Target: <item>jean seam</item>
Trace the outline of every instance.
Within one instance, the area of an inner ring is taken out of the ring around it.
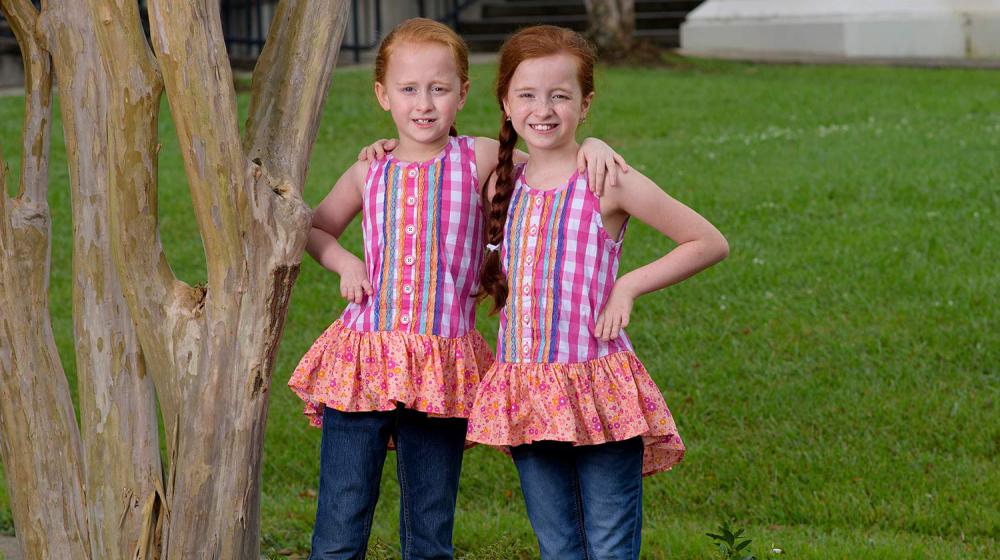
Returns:
[[[640,467],[640,472],[638,484],[633,494],[633,499],[635,502],[632,519],[632,537],[629,543],[629,558],[638,558],[638,550],[634,549],[637,537],[640,539],[640,547],[641,545],[641,526],[643,481]],[[640,455],[640,465],[642,465],[642,455]],[[644,453],[640,450],[640,454]]]
[[[640,526],[638,522],[641,509],[641,489],[642,481],[640,480],[638,489],[633,494],[633,500],[636,500],[636,505],[634,506],[632,518],[632,535],[629,541],[629,551],[628,558],[638,558],[635,548],[636,537]]]
[[[582,544],[583,555],[583,560],[589,560],[590,556],[589,549],[589,545],[586,533],[583,505],[582,487],[580,482],[579,473],[574,466],[574,478],[573,482],[575,497],[575,507],[577,515],[577,532]]]
[[[408,486],[406,480],[406,472],[405,463],[403,459],[404,454],[402,450],[403,445],[399,436],[399,431],[398,426],[401,420],[401,414],[397,414],[397,428],[395,431],[395,438],[397,457],[397,473],[400,490],[400,505],[405,533],[405,542],[401,542],[401,546],[405,551],[403,555],[403,560],[409,560],[412,556],[412,545],[413,533],[410,521],[410,515],[407,498],[408,494]]]

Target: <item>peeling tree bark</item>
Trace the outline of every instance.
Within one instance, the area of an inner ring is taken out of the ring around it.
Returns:
[[[87,507],[84,515],[83,492],[62,491],[67,500],[53,507],[46,517],[78,513],[80,552],[29,554],[29,558],[254,558],[258,557],[261,458],[270,380],[290,294],[304,249],[310,214],[300,194],[347,16],[347,0],[282,0],[254,75],[250,115],[244,139],[239,138],[235,96],[216,0],[150,0],[149,17],[155,57],[144,39],[135,0],[54,0],[43,8],[42,28],[53,56],[60,89],[74,197],[76,286],[74,296],[80,370],[81,418],[85,434]],[[175,123],[208,266],[207,287],[192,287],[175,278],[159,242],[156,202],[157,119],[161,94],[165,89]],[[30,316],[49,318],[40,301],[26,301],[22,315],[7,314],[9,299],[3,299],[5,320],[13,334],[0,333],[4,459],[9,473],[32,443],[7,437],[28,432],[8,429],[7,411],[22,412],[7,388],[30,378],[13,345]],[[166,430],[170,472],[161,481],[151,385],[155,387]],[[38,249],[14,236],[4,203],[3,273],[7,275],[7,251]],[[65,388],[66,429],[46,439],[65,446],[80,441]],[[79,480],[81,462],[75,459],[41,482]],[[52,344],[48,359],[58,370],[45,377],[65,380]],[[36,532],[44,538],[68,532],[42,527]],[[15,505],[15,524],[19,537],[26,526]],[[54,414],[47,410],[39,422],[52,424]],[[6,277],[0,297],[8,297]]]
[[[154,389],[146,371],[135,331],[112,260],[110,239],[107,234],[109,167],[120,161],[110,150],[110,140],[119,136],[126,139],[143,124],[108,134],[108,109],[116,103],[119,92],[106,78],[98,42],[99,20],[92,18],[86,3],[79,0],[50,1],[42,23],[53,59],[61,101],[60,105],[67,150],[73,211],[73,294],[76,361],[92,558],[113,560],[131,557],[143,523],[142,506],[162,483]]]
[[[589,32],[602,57],[610,59],[621,59],[632,50],[635,25],[635,0],[585,0],[588,15],[589,25]]]
[[[17,198],[9,199],[5,166],[0,184],[0,314],[0,455],[3,459],[15,526],[22,549],[29,558],[83,558],[90,557],[80,441],[67,382],[54,341],[48,309],[51,222],[47,200],[49,135],[51,119],[51,67],[49,57],[35,31],[38,15],[28,0],[3,0],[0,5],[20,45],[25,68],[25,112],[21,174]]]

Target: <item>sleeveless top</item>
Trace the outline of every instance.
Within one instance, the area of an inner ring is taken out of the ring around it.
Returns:
[[[523,166],[517,167],[500,256],[509,287],[507,302],[501,312],[496,361],[480,384],[469,426],[469,440],[504,447],[546,440],[596,444],[642,436],[645,446],[644,475],[668,469],[683,458],[684,448],[662,394],[635,355],[624,330],[616,340],[605,342],[593,335],[594,325],[614,287],[627,220],[616,239],[609,235],[601,219],[599,199],[589,190],[586,175],[574,174],[564,186],[548,190],[532,189],[523,179]]]
[[[395,409],[398,404],[436,416],[467,417],[481,373],[492,363],[492,352],[475,328],[475,295],[482,256],[482,223],[473,137],[452,137],[439,155],[425,162],[401,162],[391,155],[370,164],[363,191],[362,227],[366,268],[374,292],[359,304],[349,303],[340,318],[312,345],[295,370],[288,385],[306,402],[305,414],[319,427],[325,405],[345,412]]]

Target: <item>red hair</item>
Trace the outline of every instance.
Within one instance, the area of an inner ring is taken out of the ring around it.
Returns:
[[[463,39],[453,30],[447,26],[437,21],[425,18],[411,18],[397,25],[381,42],[375,59],[374,76],[376,82],[384,84],[389,59],[396,45],[408,43],[435,43],[443,45],[451,50],[455,58],[460,83],[465,85],[469,80],[468,47]],[[453,136],[457,136],[457,130],[453,124],[449,133]]]
[[[511,80],[519,65],[525,60],[561,54],[572,55],[577,61],[577,77],[584,98],[594,92],[594,68],[597,52],[580,34],[568,29],[549,25],[539,25],[522,29],[507,40],[501,48],[496,85],[496,96],[501,109],[501,126],[498,138],[500,143],[493,200],[488,199],[488,189],[483,188],[484,228],[485,242],[498,247],[502,245],[509,204],[514,185],[513,153],[518,139],[518,135],[503,110]],[[477,296],[480,300],[490,296],[494,299],[494,313],[504,306],[508,295],[507,280],[500,266],[499,250],[486,252],[480,275],[480,289]]]

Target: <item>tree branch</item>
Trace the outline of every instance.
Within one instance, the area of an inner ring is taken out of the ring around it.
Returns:
[[[1,0],[0,5],[21,49],[25,75],[25,95],[26,107],[23,132],[23,144],[21,172],[18,195],[33,201],[45,201],[47,194],[48,166],[51,120],[51,59],[34,33],[39,14],[29,0]]]
[[[345,0],[331,0],[319,2],[312,0],[288,0],[280,3],[271,25],[267,42],[259,58],[253,75],[251,100],[243,146],[249,158],[259,161],[272,177],[300,188],[304,183],[308,162],[322,115],[321,107],[327,95],[345,27],[349,2]]]
[[[141,503],[161,481],[156,403],[151,377],[162,379],[165,371],[156,361],[150,361],[148,370],[138,343],[137,334],[112,257],[116,221],[109,219],[110,186],[120,174],[128,175],[135,199],[150,195],[143,184],[144,170],[151,166],[155,177],[153,148],[138,144],[128,147],[134,159],[124,161],[115,150],[147,134],[151,124],[154,138],[159,89],[147,93],[156,108],[117,130],[113,128],[114,117],[124,111],[122,98],[143,98],[139,84],[119,87],[110,80],[106,64],[132,60],[131,45],[122,45],[109,56],[101,50],[97,36],[116,27],[111,3],[98,10],[82,0],[52,0],[43,11],[42,21],[58,79],[73,201],[73,296],[81,422],[86,464],[84,468],[93,557],[114,560],[129,557],[143,525]],[[163,255],[157,242],[147,241],[129,264],[130,273],[147,274],[169,286],[159,306],[170,305],[173,277],[150,264]],[[160,400],[165,411],[172,404],[167,391]],[[131,290],[138,289],[124,279]]]
[[[238,197],[244,186],[245,159],[239,140],[235,94],[231,69],[223,38],[217,0],[150,0],[149,7],[151,34],[176,128],[199,228],[206,252],[209,292],[220,292],[219,300],[240,290],[230,272],[243,262],[240,240]]]
[[[46,197],[51,113],[51,64],[34,31],[39,15],[27,0],[1,0],[0,7],[16,36],[21,50],[26,79],[22,166],[18,199],[9,200],[5,164],[0,179],[0,310],[0,422],[0,457],[3,461],[17,535],[23,551],[31,558],[90,558],[79,430],[75,420],[69,388],[52,333],[48,299],[51,223]]]

